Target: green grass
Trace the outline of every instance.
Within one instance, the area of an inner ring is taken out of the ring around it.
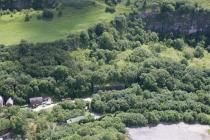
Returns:
[[[179,51],[173,48],[169,48],[165,46],[162,46],[165,48],[161,51],[160,56],[164,58],[168,58],[172,59],[176,61],[180,61],[184,58],[185,58],[184,56],[185,52],[191,53],[191,55],[193,55],[194,49],[195,48],[188,47],[186,46],[183,51]],[[200,58],[197,58],[193,57],[192,59],[188,60],[189,66],[190,67],[205,68],[210,69],[210,53],[209,53],[206,51],[204,51],[204,57]],[[146,48],[149,50],[151,50],[151,47],[147,46],[145,47],[145,46],[144,44],[144,48]]]
[[[104,3],[98,1],[98,4],[95,6],[91,5],[87,6],[82,6],[78,9],[68,6],[63,9],[63,16],[59,18],[59,17],[55,16],[55,18],[51,21],[37,20],[36,15],[41,11],[34,11],[29,14],[34,16],[31,21],[27,22],[24,21],[25,14],[23,12],[19,12],[10,17],[10,15],[5,15],[0,17],[0,44],[10,45],[14,44],[18,44],[22,39],[26,40],[30,42],[48,42],[53,41],[64,38],[73,32],[77,32],[86,29],[90,26],[99,22],[108,22],[112,20],[116,14],[117,14],[131,10],[122,5],[117,6],[117,11],[115,14],[105,13],[105,7]]]

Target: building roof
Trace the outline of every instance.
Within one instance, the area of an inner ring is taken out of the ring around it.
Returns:
[[[33,105],[37,105],[42,104],[43,100],[43,98],[41,97],[33,97],[35,98],[30,98],[29,100],[32,106]]]
[[[51,100],[51,97],[42,97],[44,102],[45,101]]]
[[[29,102],[38,101],[43,101],[43,98],[41,97],[36,97],[28,99],[31,101]]]
[[[11,97],[7,100],[6,105],[13,105],[14,103],[14,101]]]
[[[94,91],[96,93],[99,91],[106,91],[119,90],[123,90],[127,87],[125,85],[121,84],[117,85],[113,85],[107,86],[94,86],[93,92]]]

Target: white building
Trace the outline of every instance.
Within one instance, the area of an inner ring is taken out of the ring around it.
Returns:
[[[0,107],[2,107],[4,102],[3,98],[4,97],[0,96]]]
[[[14,105],[14,101],[11,97],[7,100],[6,105],[9,106],[13,106]]]

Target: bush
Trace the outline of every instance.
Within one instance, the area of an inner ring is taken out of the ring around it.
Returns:
[[[30,15],[26,14],[25,18],[25,22],[31,21],[30,20],[32,17]]]
[[[105,12],[113,13],[117,12],[116,11],[115,7],[106,7]]]
[[[58,17],[61,17],[63,14],[63,12],[61,11],[58,12]]]
[[[52,19],[54,16],[54,11],[50,9],[44,9],[44,10],[42,14],[42,18],[45,19]]]
[[[171,4],[163,4],[161,7],[161,11],[162,13],[169,12],[174,12],[175,11],[175,7]]]
[[[195,57],[198,58],[202,58],[204,55],[204,49],[200,47],[196,47],[194,54]]]
[[[192,59],[193,57],[193,53],[188,52],[184,52],[184,57],[188,60]]]
[[[173,46],[172,44],[173,48],[174,48],[178,50],[182,50],[184,48],[185,44],[184,40],[182,39],[176,39],[175,41],[174,39]]]
[[[122,114],[118,114],[118,116],[126,125],[127,126],[144,126],[148,124],[148,120],[141,114],[139,113],[120,113]]]

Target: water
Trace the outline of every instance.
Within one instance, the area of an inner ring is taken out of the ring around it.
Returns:
[[[128,133],[131,140],[210,140],[210,136],[208,133],[208,129],[210,129],[210,126],[204,125],[194,124],[196,125],[191,125],[183,123],[178,123],[180,124],[174,124],[170,125],[160,124],[154,127],[150,127],[134,128],[127,128]]]

